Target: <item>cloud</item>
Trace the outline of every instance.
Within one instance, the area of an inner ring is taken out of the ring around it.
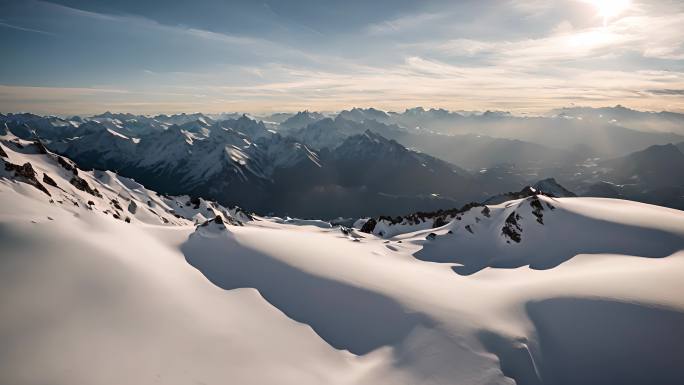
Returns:
[[[37,2],[45,10],[41,25],[34,12],[1,21],[20,26],[19,20],[35,20],[27,25],[59,33],[62,38],[50,45],[24,44],[27,55],[10,57],[0,65],[0,82],[17,86],[54,86],[42,93],[29,88],[4,89],[0,94],[0,109],[19,106],[67,111],[131,108],[139,112],[167,112],[201,110],[209,112],[236,110],[252,112],[309,108],[333,110],[355,106],[373,106],[398,110],[418,104],[455,109],[510,109],[514,111],[538,112],[579,101],[609,105],[622,104],[649,109],[684,109],[684,102],[665,90],[684,90],[684,49],[680,26],[684,24],[684,11],[681,7],[647,6],[647,0],[633,2],[639,6],[604,26],[593,8],[577,0],[536,1],[532,0],[438,2],[427,0],[421,8],[364,17],[371,22],[362,27],[324,36],[316,33],[301,34],[302,17],[290,21],[267,5],[265,21],[276,17],[279,23],[270,27],[282,36],[265,38],[250,28],[235,34],[197,23],[177,24],[146,16],[79,9]],[[119,89],[127,94],[96,92],[92,89]],[[46,55],[60,59],[48,66],[43,59]]]
[[[8,28],[26,32],[29,32],[41,34],[53,36],[56,36],[56,34],[46,31],[35,29],[20,26],[7,23],[3,22],[0,21],[0,26]]]
[[[684,96],[684,89],[654,89],[652,90],[648,90],[647,92],[657,95],[681,96]]]

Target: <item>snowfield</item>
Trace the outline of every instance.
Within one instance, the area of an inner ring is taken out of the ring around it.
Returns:
[[[68,170],[56,156],[31,143],[6,138],[1,142],[0,195],[0,383],[10,384],[530,384],[678,384],[684,377],[684,212],[621,200],[535,196],[490,206],[487,216],[479,206],[437,229],[408,226],[386,238],[311,221],[255,217],[202,200],[161,196],[113,173]],[[25,168],[20,172],[11,167],[28,163],[46,192],[39,189]],[[87,182],[88,190],[72,180],[75,175]],[[43,181],[46,173],[55,185]]]

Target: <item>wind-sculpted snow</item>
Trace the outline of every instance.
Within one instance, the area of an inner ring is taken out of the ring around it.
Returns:
[[[545,384],[561,385],[566,384],[607,385],[673,384],[680,383],[684,377],[682,362],[684,355],[684,313],[671,309],[613,300],[581,298],[557,298],[527,303],[526,309],[537,331],[539,340],[539,355],[544,358],[539,364],[540,375]]]
[[[200,227],[181,248],[187,260],[217,286],[229,290],[239,288],[256,288],[264,298],[294,320],[310,325],[314,331],[335,348],[348,350],[361,356],[385,345],[398,345],[416,326],[431,327],[433,323],[426,315],[410,313],[393,299],[367,289],[312,274],[287,264],[259,251],[242,247],[229,232],[213,233]],[[224,254],[219,250],[232,250]]]
[[[441,215],[452,219],[436,227],[420,228],[425,222],[409,224],[385,238],[321,221],[260,217],[225,208],[200,198],[163,196],[113,172],[85,171],[38,144],[4,136],[0,144],[2,164],[29,165],[50,196],[23,178],[29,169],[0,171],[0,356],[0,384],[173,384],[205,383],[332,385],[493,384],[673,384],[684,376],[684,297],[684,216],[681,211],[613,199],[555,198],[536,194],[495,205],[473,205]],[[519,243],[501,231],[512,213]],[[69,183],[77,175],[101,198]],[[55,183],[42,182],[44,173]]]
[[[644,257],[664,257],[684,248],[684,222],[679,211],[652,206],[645,206],[598,199],[549,198],[543,195],[489,207],[492,214],[487,218],[474,209],[440,229],[436,238],[414,255],[423,260],[445,263],[455,263],[454,270],[460,274],[472,274],[487,267],[514,268],[527,265],[536,269],[547,269],[552,268],[579,254],[615,254],[638,255]],[[629,210],[632,214],[624,215],[622,210]],[[652,227],[644,228],[643,223],[650,223]],[[470,226],[471,231],[466,231],[465,226]]]

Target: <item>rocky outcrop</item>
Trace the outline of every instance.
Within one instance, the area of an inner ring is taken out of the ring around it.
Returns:
[[[43,182],[54,187],[58,187],[57,183],[49,176],[47,175],[49,174],[44,173],[43,176]]]
[[[375,228],[377,224],[377,220],[373,218],[369,218],[363,225],[360,230],[362,232],[368,233],[372,233]]]
[[[40,183],[36,177],[36,173],[31,164],[28,162],[20,166],[9,162],[5,162],[5,170],[14,173],[15,178],[18,180],[31,185],[51,197],[50,193],[44,185]]]
[[[58,163],[65,169],[72,172],[75,175],[79,174],[77,168],[74,163],[67,159],[61,156],[57,156]]]
[[[135,215],[135,214],[137,210],[137,205],[134,200],[133,202],[132,199],[129,204],[127,209],[131,214]]]
[[[502,229],[502,235],[517,243],[520,243],[521,239],[522,228],[518,222],[522,219],[520,215],[513,211],[507,218],[504,225]],[[508,240],[507,243],[511,243]]]
[[[529,203],[530,205],[533,209],[532,214],[536,217],[536,221],[540,224],[544,225],[543,218],[543,214],[544,208],[541,202],[537,196],[535,196],[530,199]]]
[[[101,193],[95,188],[91,188],[89,184],[82,178],[77,175],[75,175],[71,178],[70,182],[73,186],[80,190],[97,197],[102,198]],[[74,171],[76,170],[74,167]]]

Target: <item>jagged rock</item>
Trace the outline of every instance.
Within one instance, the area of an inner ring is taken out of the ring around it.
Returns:
[[[78,189],[82,191],[84,191],[92,195],[97,197],[102,198],[102,196],[99,191],[95,188],[91,188],[87,182],[82,178],[77,175],[74,175],[70,181],[71,184]]]
[[[118,210],[123,211],[123,210],[120,204],[119,204],[118,200],[114,199],[113,199],[109,202]]]
[[[232,209],[235,213],[235,215],[243,220],[252,221],[254,220],[254,216],[241,208],[242,207],[236,206]]]
[[[8,158],[8,155],[7,154],[2,147],[1,145],[0,147],[0,157],[3,157]]]
[[[535,197],[531,198],[529,202],[531,207],[533,208],[532,214],[536,217],[537,222],[543,225],[544,224],[543,219],[543,213],[544,209],[542,204],[538,197],[534,196]]]
[[[361,230],[363,232],[372,233],[378,221],[384,221],[389,222],[390,225],[394,225],[402,223],[406,223],[410,225],[417,225],[431,219],[433,220],[433,228],[440,227],[446,224],[452,219],[461,220],[460,214],[467,212],[473,208],[482,206],[482,204],[474,202],[471,202],[458,209],[439,210],[432,212],[419,212],[405,216],[398,216],[394,218],[386,216],[381,216],[376,219],[372,218],[368,220]]]
[[[69,171],[71,171],[74,175],[78,175],[78,171],[77,168],[72,162],[61,156],[57,156],[58,163],[64,168]]]
[[[485,206],[482,210],[481,212],[485,217],[490,218],[491,209],[490,211],[489,207]]]
[[[223,217],[220,214],[215,217],[206,221],[199,226],[204,227],[205,227],[212,223],[212,222],[218,225],[222,225],[225,226]]]
[[[45,173],[43,175],[43,182],[54,187],[58,187],[57,183],[49,176]]]
[[[371,234],[375,228],[377,224],[377,221],[373,218],[369,218],[364,224],[359,231]]]
[[[190,203],[194,205],[194,209],[196,210],[199,209],[200,204],[201,202],[199,198],[197,197],[191,197],[188,203]]]
[[[518,222],[522,217],[514,211],[507,217],[504,225],[502,229],[502,234],[517,243],[521,242],[521,236],[522,228]]]
[[[131,214],[135,215],[135,214],[137,210],[137,204],[133,201],[131,200],[128,206],[128,210]]]
[[[467,225],[466,224],[465,229],[472,234],[474,234],[474,232],[471,226],[472,225]]]
[[[35,187],[49,196],[52,196],[47,189],[38,181],[36,177],[36,173],[31,164],[28,162],[20,166],[9,162],[5,162],[5,170],[14,172],[15,176],[26,183],[31,185]]]
[[[449,223],[448,222],[445,217],[440,216],[438,217],[436,217],[433,223],[433,226],[431,227],[436,228],[441,227]]]
[[[34,145],[38,148],[38,152],[41,154],[47,154],[48,152],[47,148],[46,148],[40,140],[36,140],[35,142],[34,140]]]

